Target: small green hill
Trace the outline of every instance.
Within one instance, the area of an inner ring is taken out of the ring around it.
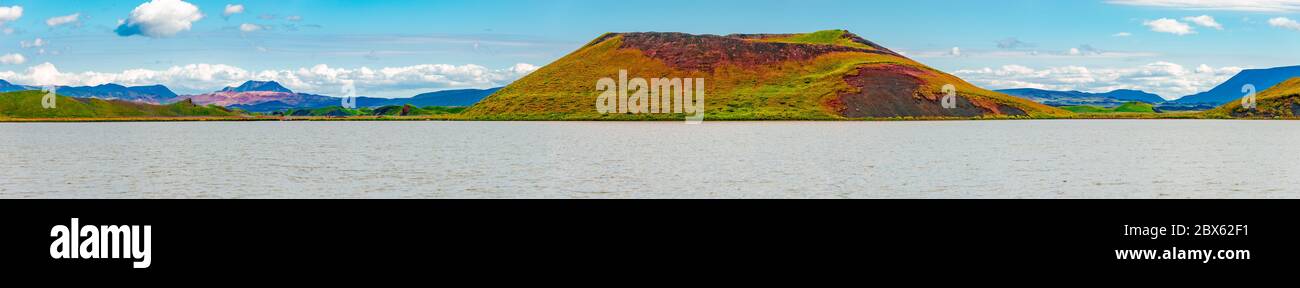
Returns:
[[[15,118],[114,118],[137,117],[181,117],[210,116],[225,117],[243,115],[238,111],[216,106],[198,106],[187,100],[167,105],[156,105],[117,100],[107,100],[88,98],[76,98],[64,96],[56,96],[55,108],[47,109],[42,106],[42,99],[46,93],[42,91],[25,91],[0,93],[0,117]]]
[[[381,116],[425,116],[432,115],[455,114],[459,113],[465,109],[465,107],[455,107],[429,106],[422,108],[409,104],[401,106],[387,106],[376,108],[373,111],[370,115]]]
[[[1241,101],[1233,101],[1217,108],[1206,112],[1207,115],[1215,117],[1256,118],[1291,118],[1300,117],[1300,77],[1295,77],[1260,92],[1256,96],[1256,109],[1247,109],[1243,107]]]
[[[1102,107],[1085,105],[1077,106],[1072,106],[1060,107],[1063,109],[1076,113],[1158,113],[1152,104],[1140,102],[1128,102],[1113,108],[1106,108]]]
[[[365,115],[367,111],[355,109],[349,109],[339,106],[332,106],[328,107],[307,109],[291,109],[283,112],[283,115],[290,116],[316,116],[339,117],[358,116]]]
[[[423,116],[453,114],[458,114],[467,108],[463,107],[428,106],[422,108],[408,104],[400,106],[394,105],[375,108],[368,108],[350,109],[339,106],[335,106],[311,109],[292,109],[278,113],[282,115],[293,116],[332,117],[367,116]]]

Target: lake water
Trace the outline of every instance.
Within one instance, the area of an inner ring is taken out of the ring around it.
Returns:
[[[1042,121],[859,122],[706,122],[698,126],[674,122],[180,122],[158,123],[0,123],[0,198],[1300,198],[1300,121],[1131,120],[1046,120]]]

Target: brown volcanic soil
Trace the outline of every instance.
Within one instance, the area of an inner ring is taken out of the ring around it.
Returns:
[[[846,46],[801,44],[752,41],[748,40],[789,35],[769,34],[731,35],[727,36],[705,35],[695,35],[680,33],[639,32],[637,33],[610,33],[592,42],[599,43],[611,37],[622,35],[622,48],[638,49],[646,56],[658,60],[675,69],[693,71],[712,71],[721,64],[729,64],[743,66],[769,65],[794,60],[808,60],[831,52],[859,52],[900,56],[882,47],[877,51]],[[874,47],[879,46],[862,39],[864,44]]]
[[[861,90],[841,94],[826,105],[834,108],[840,115],[851,118],[872,117],[906,117],[935,116],[972,117],[990,114],[1017,115],[1027,115],[1023,110],[1013,107],[988,101],[972,101],[958,93],[956,109],[944,109],[941,104],[942,94],[920,92],[925,82],[919,77],[930,72],[908,66],[896,65],[859,67],[856,75],[845,75],[845,81],[851,86]]]

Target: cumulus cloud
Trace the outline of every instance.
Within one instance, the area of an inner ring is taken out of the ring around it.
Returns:
[[[133,86],[163,84],[181,93],[201,93],[214,91],[226,86],[234,86],[249,80],[276,81],[289,88],[298,92],[328,95],[334,95],[348,82],[353,82],[361,95],[387,97],[410,97],[409,91],[426,91],[450,88],[485,88],[503,86],[538,69],[535,65],[523,63],[500,69],[492,69],[477,65],[422,64],[409,66],[374,68],[336,68],[324,64],[294,69],[252,71],[233,66],[220,64],[192,64],[172,67],[165,70],[133,69],[116,72],[96,72],[92,71],[75,73],[59,71],[54,64],[46,62],[30,67],[23,71],[0,71],[0,78],[27,85],[51,85],[90,86],[111,83]]]
[[[1196,33],[1190,25],[1173,19],[1165,18],[1161,18],[1159,19],[1150,21],[1146,21],[1142,24],[1149,27],[1151,31],[1155,32],[1175,34],[1181,36]]]
[[[242,4],[227,4],[224,9],[223,14],[222,12],[223,17],[229,17],[233,15],[242,13],[246,10]]]
[[[139,35],[154,38],[163,38],[175,36],[179,32],[190,30],[193,22],[201,20],[204,16],[200,11],[197,6],[181,0],[153,0],[138,6],[131,12],[128,18],[122,21],[115,31],[120,36],[125,36]]]
[[[76,13],[68,15],[59,16],[48,18],[45,22],[47,26],[54,27],[66,24],[76,23],[79,21],[80,13]]]
[[[1198,73],[1213,73],[1214,69],[1210,66],[1205,64],[1202,64],[1197,67],[1195,71]]]
[[[1244,68],[1238,67],[1227,67],[1213,68],[1204,64],[1192,70],[1175,63],[1161,61],[1133,67],[1122,67],[1092,68],[1081,66],[1066,66],[1037,69],[1019,65],[1008,65],[997,68],[989,68],[958,70],[954,74],[981,86],[992,89],[1033,88],[1055,90],[1074,90],[1090,92],[1105,92],[1121,89],[1136,89],[1158,94],[1167,99],[1175,98],[1208,90],[1240,72]]]
[[[1215,20],[1212,16],[1206,15],[1202,15],[1200,16],[1186,17],[1182,19],[1202,27],[1213,28],[1219,30],[1224,30],[1223,26]]]
[[[253,32],[266,29],[264,27],[256,24],[246,23],[242,23],[238,28],[240,31],[245,32]]]
[[[1124,5],[1169,8],[1189,10],[1210,10],[1233,11],[1258,12],[1295,12],[1300,11],[1300,0],[1109,0],[1108,3]]]
[[[1286,29],[1300,31],[1300,22],[1284,17],[1277,17],[1269,20],[1270,27],[1271,26]]]
[[[0,55],[0,64],[9,65],[13,65],[22,64],[26,62],[26,57],[21,54],[12,53],[10,54]]]
[[[906,56],[920,59],[927,58],[944,58],[959,57],[989,59],[1017,59],[1026,58],[1051,59],[1078,58],[1082,57],[1089,58],[1143,58],[1160,56],[1160,53],[1135,51],[1106,51],[1088,44],[1083,44],[1073,48],[1065,48],[1061,50],[1049,50],[1045,51],[1020,49],[1016,50],[1005,49],[993,50],[980,50],[968,51],[956,47],[950,50],[935,50],[907,51]]]
[[[0,24],[7,22],[11,22],[17,20],[22,17],[23,13],[23,7],[15,5],[16,6],[8,6],[6,7],[0,6]]]

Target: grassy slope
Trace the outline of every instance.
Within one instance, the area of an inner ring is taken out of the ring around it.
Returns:
[[[706,120],[832,120],[845,119],[825,104],[843,92],[856,91],[843,80],[845,75],[856,72],[858,66],[899,64],[919,68],[931,72],[923,89],[939,95],[943,84],[950,83],[957,87],[960,94],[976,101],[996,101],[1027,111],[1031,117],[1068,117],[1073,113],[1023,99],[979,88],[956,77],[928,67],[909,59],[888,55],[858,52],[840,52],[827,54],[808,61],[791,61],[756,69],[726,65],[717,68],[713,73],[675,70],[635,49],[620,49],[622,36],[615,36],[598,43],[592,43],[538,70],[495,93],[467,110],[465,116],[476,119],[523,120],[680,120],[684,115],[676,114],[603,115],[595,112],[595,100],[600,92],[595,89],[596,80],[605,77],[616,78],[620,69],[627,69],[629,77],[651,77],[706,78]],[[839,34],[820,32],[783,38],[769,38],[756,41],[784,41],[817,43],[839,41]]]
[[[1063,109],[1077,113],[1157,113],[1151,104],[1139,102],[1129,102],[1113,108],[1107,108],[1085,105],[1060,107]]]
[[[339,106],[335,106],[312,109],[292,109],[285,111],[284,115],[301,116],[325,116],[344,117],[365,116],[423,116],[446,115],[456,114],[465,110],[465,107],[455,107],[429,106],[421,108],[408,104],[404,106],[387,106],[376,108],[369,108],[349,109]],[[406,114],[402,115],[402,111],[405,106]]]
[[[138,117],[178,117],[209,116],[226,117],[242,115],[241,113],[217,106],[198,106],[188,102],[180,102],[168,105],[157,105],[145,104],[123,101],[57,96],[54,109],[46,109],[40,104],[46,92],[38,91],[19,91],[17,92],[0,93],[0,117],[13,118],[111,118]]]
[[[1256,118],[1300,118],[1300,115],[1295,115],[1292,105],[1300,105],[1300,77],[1296,77],[1278,84],[1266,90],[1259,92],[1256,96],[1256,109],[1252,110],[1244,109],[1239,101],[1233,101],[1210,111],[1205,112],[1206,117],[1221,118],[1235,117]]]
[[[849,31],[841,30],[825,30],[809,33],[799,34],[783,37],[775,37],[759,39],[755,41],[768,42],[788,43],[803,44],[820,44],[845,46],[859,48],[870,50],[877,50],[872,47],[843,37]]]

